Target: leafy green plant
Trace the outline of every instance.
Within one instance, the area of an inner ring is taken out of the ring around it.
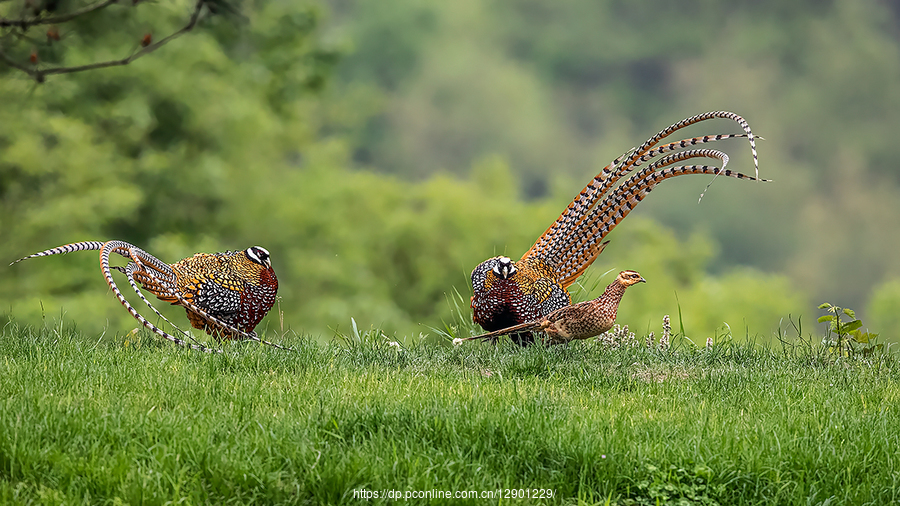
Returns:
[[[631,491],[631,496],[624,499],[620,504],[627,505],[717,505],[722,504],[714,498],[724,495],[725,484],[710,485],[710,478],[713,473],[711,469],[702,465],[696,466],[692,469],[687,469],[671,464],[662,468],[651,464],[645,464],[645,474]]]
[[[826,302],[818,307],[827,310],[829,314],[819,317],[818,322],[829,322],[823,342],[827,345],[830,352],[843,356],[848,356],[852,354],[858,354],[867,355],[876,350],[882,350],[883,344],[873,342],[878,334],[862,330],[863,325],[860,319],[856,318],[855,311],[849,308],[842,308]],[[841,315],[849,317],[851,321],[843,322]]]

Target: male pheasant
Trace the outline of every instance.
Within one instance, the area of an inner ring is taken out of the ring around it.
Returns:
[[[473,321],[489,332],[538,320],[556,310],[571,305],[571,299],[567,289],[594,261],[608,244],[602,240],[658,184],[667,179],[688,174],[722,175],[740,179],[758,180],[758,166],[755,138],[748,124],[742,117],[728,111],[714,111],[686,118],[657,133],[638,148],[629,151],[604,168],[573,200],[557,219],[517,262],[504,255],[491,258],[476,266],[471,275]],[[694,148],[699,145],[736,137],[746,137],[750,143],[756,178],[726,169],[728,155],[718,150]],[[678,130],[714,118],[730,119],[738,123],[745,133],[708,135],[659,144]],[[693,158],[712,158],[722,161],[722,167],[699,165],[674,165]],[[525,346],[533,340],[530,332],[521,329],[509,335],[516,342]],[[645,162],[652,162],[617,186],[618,181]]]
[[[146,320],[132,307],[119,290],[111,274],[112,269],[125,274],[134,291],[156,314],[171,324],[143,295],[138,284],[161,300],[184,307],[193,327],[204,331],[216,338],[236,339],[245,338],[281,347],[258,338],[254,329],[274,304],[278,286],[277,278],[272,267],[268,251],[261,247],[254,246],[242,251],[229,251],[211,254],[199,253],[169,265],[137,247],[122,241],[85,241],[49,249],[23,258],[12,263],[31,258],[87,250],[100,250],[101,270],[108,284],[131,315],[156,334],[179,344],[186,345],[184,341],[165,332]],[[125,267],[110,266],[109,257],[113,252],[131,260]],[[190,345],[195,348],[208,350],[200,345]]]
[[[524,323],[481,335],[463,339],[457,339],[454,343],[479,339],[492,339],[502,335],[509,335],[535,331],[546,333],[548,344],[562,344],[572,340],[585,339],[599,335],[611,329],[615,322],[618,307],[626,289],[634,284],[646,281],[638,272],[627,270],[620,273],[599,298],[559,308],[542,317],[536,321]]]

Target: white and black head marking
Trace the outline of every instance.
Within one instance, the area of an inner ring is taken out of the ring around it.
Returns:
[[[270,255],[266,249],[259,246],[252,246],[245,251],[245,253],[250,260],[263,266],[267,268],[271,268]]]
[[[516,269],[509,257],[501,256],[497,258],[492,271],[495,275],[502,279],[507,279],[515,273]]]

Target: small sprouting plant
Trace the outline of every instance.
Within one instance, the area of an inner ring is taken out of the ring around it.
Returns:
[[[670,318],[668,314],[663,317],[663,334],[660,339],[659,344],[659,350],[668,350],[671,336],[671,329]]]
[[[866,355],[883,348],[883,344],[877,344],[873,341],[879,334],[862,331],[862,321],[857,319],[854,311],[849,308],[842,308],[826,302],[820,305],[819,309],[825,309],[829,314],[819,317],[818,322],[829,322],[823,343],[827,345],[830,352],[843,356],[858,353]],[[850,321],[842,322],[842,315],[848,317]]]

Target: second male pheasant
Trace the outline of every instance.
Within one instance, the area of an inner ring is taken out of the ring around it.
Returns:
[[[489,332],[536,320],[572,303],[567,288],[592,264],[608,243],[604,238],[658,184],[666,179],[689,174],[706,174],[758,181],[758,162],[754,136],[747,122],[741,117],[728,111],[714,111],[690,117],[668,127],[605,167],[572,201],[557,219],[517,262],[506,256],[493,257],[476,266],[471,275],[473,321]],[[725,168],[729,159],[727,154],[719,150],[694,148],[699,145],[736,137],[746,137],[750,144],[757,177],[751,177]],[[666,138],[682,128],[715,118],[729,119],[738,123],[745,133],[708,135],[659,144]],[[695,158],[712,158],[721,161],[722,167],[702,165],[673,165]],[[524,345],[532,341],[531,333],[521,329],[509,335],[515,342]],[[651,163],[617,186],[619,180],[646,162]]]
[[[485,334],[454,341],[457,343],[468,340],[485,339],[492,339],[502,335],[512,335],[527,332],[544,332],[547,337],[546,344],[561,344],[574,340],[585,339],[599,335],[611,329],[615,323],[618,307],[626,289],[635,284],[646,281],[640,274],[634,271],[627,270],[620,273],[599,298],[563,307],[555,310],[535,321],[513,326]]]

